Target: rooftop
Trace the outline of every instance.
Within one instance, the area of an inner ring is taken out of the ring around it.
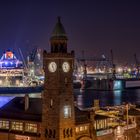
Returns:
[[[23,97],[17,97],[13,99],[5,105],[0,109],[0,118],[11,119],[25,120],[34,121],[41,121],[42,109],[42,107],[41,98],[30,98],[29,105],[29,107],[26,111],[24,108],[25,102]]]
[[[30,98],[29,101],[29,107],[26,111],[25,108],[25,98],[23,97],[16,97],[10,101],[2,107],[0,109],[0,118],[8,119],[23,120],[34,121],[41,122],[42,120],[42,99],[40,98]],[[85,111],[83,111],[79,110],[76,106],[75,109],[75,116],[76,124],[80,124],[84,122],[84,123],[88,123],[90,118],[89,119],[90,115],[89,112]]]

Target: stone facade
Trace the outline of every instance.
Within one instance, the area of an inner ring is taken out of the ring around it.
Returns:
[[[43,93],[43,99],[42,97],[43,102],[42,119],[42,128],[41,139],[44,140],[75,140],[75,120],[74,109],[73,88],[73,78],[72,80],[73,75],[74,57],[74,53],[67,53],[67,38],[62,24],[61,23],[60,18],[58,18],[58,21],[55,27],[50,40],[51,42],[51,52],[49,53],[45,53],[44,51],[43,59],[43,63],[45,74],[45,89]]]
[[[42,129],[42,139],[45,140],[45,139],[50,140],[54,139],[57,140],[61,140],[65,139],[74,140],[75,138],[74,127],[75,129],[74,123],[75,125],[74,106],[73,94],[72,81],[73,65],[74,59],[74,55],[72,54],[57,54],[50,54],[44,53],[44,68],[46,75],[47,81],[46,79],[45,85],[45,89],[43,93],[43,100]],[[50,72],[48,68],[48,66],[51,62],[55,62],[57,66],[57,68],[55,72]],[[62,68],[62,66],[64,62],[69,62],[67,63],[71,66],[68,72],[64,72]],[[69,116],[65,116],[65,112],[66,110],[66,115],[68,115]],[[52,136],[48,136],[51,135],[52,133]]]

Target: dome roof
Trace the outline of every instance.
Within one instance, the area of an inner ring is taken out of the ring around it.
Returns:
[[[58,20],[55,26],[51,36],[51,40],[54,39],[66,39],[67,41],[67,36],[64,28],[61,22],[60,17],[58,17]]]

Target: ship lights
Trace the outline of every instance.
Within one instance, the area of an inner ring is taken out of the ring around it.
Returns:
[[[0,80],[0,85],[2,85],[2,80]]]
[[[131,68],[128,68],[128,72],[131,72],[132,71]]]
[[[9,51],[6,51],[3,55],[0,60],[0,68],[9,68],[7,69],[14,68],[19,68],[23,67],[23,65],[22,61],[19,61],[16,57],[13,52]]]
[[[124,70],[120,67],[118,67],[117,70],[118,73],[122,73],[123,71]]]
[[[8,65],[8,62],[4,62],[5,65]]]

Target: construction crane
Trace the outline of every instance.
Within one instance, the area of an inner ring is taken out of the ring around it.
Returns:
[[[105,55],[103,55],[100,57],[85,57],[84,51],[82,51],[82,57],[80,57],[76,58],[76,59],[78,63],[81,62],[82,62],[82,63],[84,67],[84,74],[86,77],[87,71],[87,62],[95,62],[98,64],[96,65],[98,68],[102,67],[106,66],[104,67],[110,67],[111,65],[111,64],[110,60],[105,57]]]
[[[20,48],[19,47],[19,52],[21,56],[23,62],[26,70],[27,70],[27,65],[23,56],[23,54]]]
[[[112,49],[110,50],[111,56],[111,62],[113,71],[112,69],[113,74],[112,77],[114,79],[116,79],[116,65],[114,63],[114,57]]]
[[[30,54],[29,53],[29,58],[31,62],[33,62],[36,56],[37,52],[37,48],[35,48],[35,50],[34,48]]]
[[[136,79],[137,78],[139,78],[139,64],[140,64],[137,58],[137,56],[138,55],[134,54],[134,58],[137,71]]]

